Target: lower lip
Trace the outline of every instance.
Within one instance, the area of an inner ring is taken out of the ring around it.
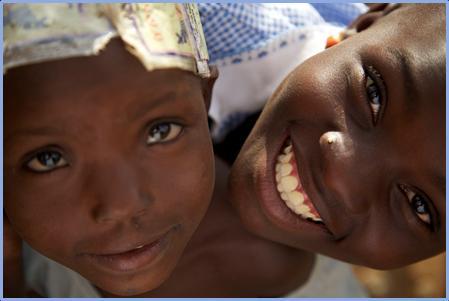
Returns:
[[[120,273],[134,271],[142,269],[155,262],[160,256],[167,243],[168,232],[164,236],[155,241],[140,248],[121,253],[108,255],[86,254],[89,261],[111,271]]]
[[[282,143],[272,157],[267,158],[267,166],[265,166],[266,172],[261,174],[259,178],[259,191],[261,198],[261,207],[268,219],[274,224],[286,231],[307,230],[315,232],[318,231],[327,235],[331,233],[324,224],[320,224],[309,221],[299,216],[290,210],[280,197],[276,188],[275,167],[277,157],[280,153],[287,138],[286,134],[283,140],[282,138]]]

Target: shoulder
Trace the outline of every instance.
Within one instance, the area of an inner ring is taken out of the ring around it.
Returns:
[[[183,258],[188,264],[196,269],[200,268],[207,274],[212,286],[228,287],[230,292],[240,292],[240,297],[245,297],[245,293],[250,297],[259,297],[281,296],[295,289],[307,280],[313,268],[314,262],[314,255],[306,252],[288,247],[256,236],[250,233],[244,228],[237,215],[226,198],[226,165],[217,161],[216,192],[213,201],[205,217],[188,247]],[[220,175],[220,169],[224,169],[224,173]]]

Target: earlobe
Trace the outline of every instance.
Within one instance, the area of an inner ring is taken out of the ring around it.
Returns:
[[[207,110],[209,110],[210,106],[213,88],[215,82],[218,77],[219,71],[218,73],[218,68],[215,66],[210,66],[210,73],[211,73],[210,77],[201,79],[202,91],[205,103]]]

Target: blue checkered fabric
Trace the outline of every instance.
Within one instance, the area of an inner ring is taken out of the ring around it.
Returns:
[[[367,8],[364,4],[356,3],[311,3],[310,5],[317,11],[326,22],[339,26],[348,26],[356,17],[365,12]]]
[[[212,64],[217,60],[229,57],[259,48],[265,44],[271,39],[291,29],[329,23],[341,26],[345,26],[366,10],[366,6],[362,4],[345,3],[335,4],[316,4],[294,3],[285,4],[265,3],[201,3],[198,4],[211,62]]]

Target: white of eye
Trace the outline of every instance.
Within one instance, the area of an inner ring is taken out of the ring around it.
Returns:
[[[381,97],[379,89],[377,85],[372,79],[370,75],[367,75],[366,86],[366,91],[369,102],[370,107],[373,115],[373,118],[375,122],[377,121],[379,112],[382,104],[381,101]]]
[[[407,187],[402,186],[401,188],[405,193],[408,199],[411,206],[415,213],[421,220],[427,224],[431,225],[431,215],[428,202],[425,197],[415,192]]]
[[[174,123],[167,122],[165,123],[160,123],[155,125],[150,128],[148,136],[147,141],[146,141],[148,145],[151,145],[156,143],[165,142],[175,139],[181,132],[183,128],[182,126]]]
[[[38,172],[46,172],[51,171],[55,169],[63,167],[68,165],[67,161],[65,160],[59,152],[51,151],[42,151],[36,155],[27,163],[27,167],[32,170]]]

